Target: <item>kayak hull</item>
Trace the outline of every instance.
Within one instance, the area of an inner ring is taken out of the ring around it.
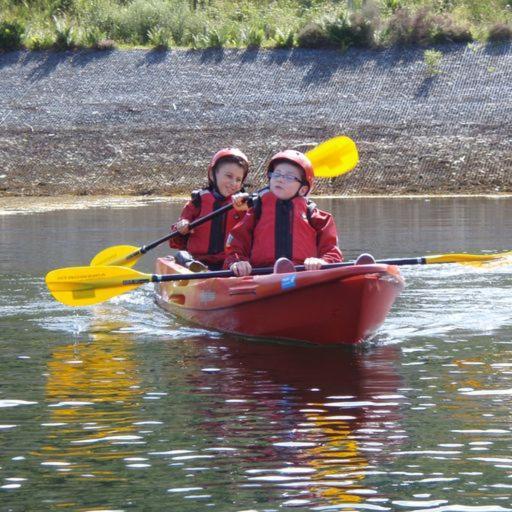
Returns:
[[[405,285],[397,267],[373,264],[351,266],[313,271],[255,276],[207,279],[192,281],[185,280],[157,283],[155,287],[157,305],[181,318],[206,328],[228,333],[252,337],[303,342],[321,345],[350,345],[359,343],[371,336],[383,323],[396,298]],[[156,270],[158,274],[185,274],[190,272],[176,263],[172,257],[157,259]]]

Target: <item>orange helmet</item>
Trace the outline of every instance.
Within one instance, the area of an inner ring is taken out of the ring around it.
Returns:
[[[270,160],[267,173],[270,173],[278,161],[288,161],[300,167],[305,172],[305,181],[309,188],[308,193],[312,190],[314,182],[314,172],[312,164],[305,154],[295,150],[284,150],[274,155]]]
[[[247,157],[243,152],[236,148],[224,148],[215,153],[212,158],[208,166],[208,178],[209,182],[214,184],[215,180],[214,171],[215,167],[220,160],[227,157],[232,157],[237,160],[244,169],[244,176],[244,181],[248,173],[249,165],[249,161]]]

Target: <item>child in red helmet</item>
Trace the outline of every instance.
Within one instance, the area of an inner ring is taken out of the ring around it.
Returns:
[[[262,267],[272,266],[280,257],[286,257],[296,264],[304,264],[307,270],[318,270],[322,264],[340,262],[344,259],[337,245],[337,232],[332,215],[319,209],[306,197],[313,188],[314,174],[312,164],[304,154],[293,150],[287,150],[278,153],[271,158],[268,169],[269,187],[254,201],[254,205],[241,222],[233,228],[227,240],[224,267],[230,269],[238,276],[250,275],[253,266]],[[234,208],[241,208],[248,195],[238,194],[233,197]]]
[[[208,168],[208,186],[202,190],[194,191],[182,211],[178,222],[172,226],[172,230],[177,230],[182,235],[169,241],[170,247],[182,250],[177,256],[177,262],[190,262],[192,258],[206,265],[213,270],[221,269],[225,257],[224,248],[227,235],[234,225],[242,219],[245,214],[243,210],[231,210],[197,227],[190,231],[189,224],[196,219],[204,216],[230,203],[232,195],[241,191],[249,169],[249,160],[243,152],[235,148],[226,148],[217,152],[212,158]],[[189,268],[200,268],[200,265],[195,264]]]

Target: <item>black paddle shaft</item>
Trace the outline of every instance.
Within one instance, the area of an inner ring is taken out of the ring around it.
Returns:
[[[202,272],[186,274],[167,274],[161,275],[157,274],[153,274],[150,279],[133,280],[128,281],[123,284],[132,284],[146,282],[161,282],[185,280],[193,280],[213,278],[220,278],[235,277],[234,271],[229,270],[222,270],[218,271]],[[422,257],[416,258],[390,259],[377,260],[373,264],[377,265],[381,264],[392,265],[417,265],[426,264],[426,260]],[[274,273],[274,267],[262,267],[252,269],[251,275],[266,275]],[[322,265],[320,269],[327,269],[343,267],[354,266],[355,261],[336,263]],[[294,267],[296,272],[305,271],[305,265],[298,265]]]

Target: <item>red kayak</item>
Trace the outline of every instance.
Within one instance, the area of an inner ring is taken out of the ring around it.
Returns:
[[[276,273],[265,275],[161,282],[156,284],[156,301],[159,306],[179,317],[206,328],[228,333],[259,338],[296,341],[322,345],[346,345],[357,344],[372,335],[383,323],[396,298],[404,287],[404,282],[397,267],[383,264],[368,264],[299,272]],[[177,264],[171,256],[156,260],[156,274],[189,274],[189,270]]]

